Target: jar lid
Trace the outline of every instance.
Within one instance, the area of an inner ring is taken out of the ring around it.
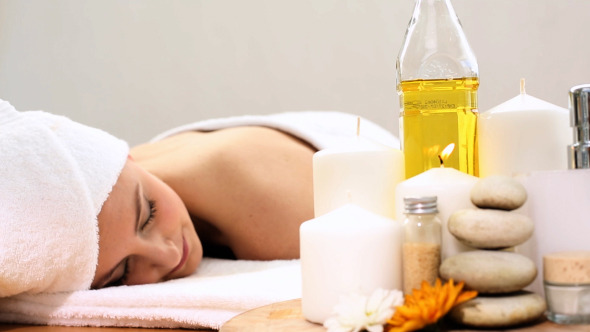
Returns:
[[[404,213],[409,214],[433,214],[438,213],[437,204],[437,196],[427,196],[423,197],[404,197],[404,202],[405,208]]]
[[[560,252],[548,254],[543,257],[543,262],[544,280],[551,283],[572,284],[590,284],[590,251],[563,251],[565,252]]]

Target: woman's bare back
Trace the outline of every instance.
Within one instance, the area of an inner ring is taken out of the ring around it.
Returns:
[[[154,143],[144,144],[132,149],[131,154],[135,161],[168,184],[178,193],[186,205],[207,253],[224,256],[233,254],[236,258],[261,260],[297,258],[299,254],[299,225],[313,216],[312,157],[315,150],[305,142],[276,130],[263,127],[237,127],[210,132],[185,132]]]

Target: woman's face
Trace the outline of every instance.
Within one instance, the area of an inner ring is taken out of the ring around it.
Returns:
[[[129,285],[153,283],[190,275],[195,271],[202,258],[202,246],[187,210],[179,196],[167,185],[132,161],[128,159],[117,182],[98,216],[99,232],[99,252],[98,263],[92,287],[97,288],[119,284]]]

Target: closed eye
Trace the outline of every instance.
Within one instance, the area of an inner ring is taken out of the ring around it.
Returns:
[[[148,225],[152,223],[154,219],[157,212],[155,201],[151,200],[148,200],[149,213],[147,218],[145,222],[141,225],[141,230],[144,230]]]

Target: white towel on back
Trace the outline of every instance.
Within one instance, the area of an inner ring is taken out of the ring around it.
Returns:
[[[178,133],[188,131],[209,131],[238,126],[264,126],[284,131],[309,143],[318,150],[335,147],[344,147],[355,142],[357,131],[357,122],[358,116],[352,114],[334,111],[298,111],[264,115],[247,115],[201,121],[188,124],[166,131],[155,137],[153,142]],[[360,118],[360,136],[393,148],[399,148],[399,140],[385,129],[364,118]]]

